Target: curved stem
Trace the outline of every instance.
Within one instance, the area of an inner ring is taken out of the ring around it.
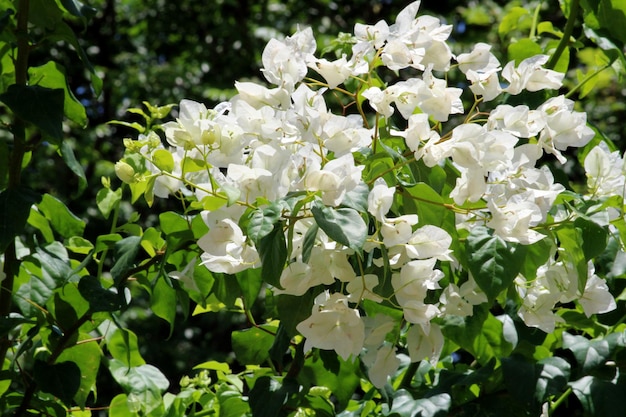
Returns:
[[[565,49],[569,43],[570,38],[573,32],[574,27],[580,6],[579,4],[579,0],[572,0],[570,4],[570,11],[564,31],[563,36],[560,41],[554,53],[546,65],[546,68],[550,69],[554,69],[562,54]]]

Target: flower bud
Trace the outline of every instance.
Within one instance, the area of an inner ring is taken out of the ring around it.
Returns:
[[[123,161],[118,161],[115,165],[115,170],[117,177],[125,183],[130,184],[136,182],[135,171],[133,167],[127,163]]]

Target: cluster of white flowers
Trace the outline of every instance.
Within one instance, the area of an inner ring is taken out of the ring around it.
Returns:
[[[457,229],[486,225],[506,242],[532,244],[546,237],[535,229],[546,221],[557,196],[564,190],[545,166],[537,167],[538,160],[548,153],[564,163],[563,150],[587,144],[595,134],[586,124],[586,115],[573,109],[574,103],[561,95],[550,99],[536,109],[502,104],[495,107],[481,123],[470,118],[444,134],[440,126],[453,115],[465,113],[460,90],[435,74],[459,68],[477,100],[488,103],[502,94],[515,95],[525,91],[560,88],[563,74],[544,68],[547,56],[538,56],[502,66],[486,44],[477,44],[472,51],[454,56],[446,42],[453,28],[430,16],[417,16],[419,1],[403,9],[394,24],[355,25],[352,54],[332,61],[315,57],[316,43],[311,29],[302,30],[283,40],[270,40],[262,55],[263,74],[273,88],[250,82],[236,82],[237,96],[213,109],[189,100],[181,101],[178,119],[163,126],[168,147],[151,137],[143,137],[128,146],[145,157],[154,182],[154,195],[161,197],[180,193],[197,201],[210,231],[197,242],[202,251],[201,261],[210,271],[231,274],[260,266],[260,254],[239,223],[246,210],[299,193],[316,196],[325,206],[338,207],[356,189],[368,188],[367,211],[370,233],[363,249],[371,255],[372,264],[389,269],[394,296],[385,298],[379,291],[382,276],[360,272],[350,260],[356,252],[330,238],[320,229],[311,252],[303,254],[304,240],[311,227],[316,227],[310,204],[299,205],[294,213],[284,206],[282,216],[298,219],[290,232],[291,249],[276,292],[299,296],[316,287],[324,288],[315,300],[311,316],[296,327],[306,339],[305,348],[334,349],[342,358],[361,355],[374,385],[382,386],[399,365],[395,344],[386,339],[395,322],[388,316],[362,317],[361,300],[389,303],[402,310],[407,327],[405,346],[413,362],[426,359],[437,362],[443,346],[442,330],[433,320],[446,315],[468,316],[487,299],[470,274],[461,282],[445,279],[440,263],[450,262],[452,269],[460,267],[451,249],[452,236],[439,226],[420,224],[417,214],[392,212],[397,189],[380,178],[368,185],[363,180],[364,168],[353,156],[380,139],[365,115],[368,106],[373,110],[372,117],[389,119],[397,111],[406,122],[406,129],[391,132],[397,138],[404,138],[407,150],[429,167],[451,164],[459,173],[450,196],[458,208],[469,203],[483,202],[463,212],[457,209]],[[586,314],[607,312],[616,306],[605,285],[590,269],[584,293],[578,294],[578,278],[571,266],[554,255],[530,284],[520,274],[515,284],[523,304],[518,314],[525,323],[551,332],[559,318],[552,312],[556,303],[579,300]],[[590,186],[596,195],[624,194],[624,164],[618,155],[595,148],[586,159]],[[359,114],[339,115],[328,110],[324,94],[351,80],[366,83],[360,94],[368,103]],[[368,76],[380,63],[394,72],[409,68],[413,77],[384,87],[367,84]],[[118,174],[126,183],[141,180],[128,160],[117,163]],[[325,80],[324,88],[306,78],[312,69]]]

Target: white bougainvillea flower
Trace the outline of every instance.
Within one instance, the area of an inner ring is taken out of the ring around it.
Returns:
[[[417,260],[410,261],[403,265],[399,273],[392,274],[391,282],[394,289],[394,294],[399,304],[403,306],[409,302],[418,301],[424,302],[428,290],[440,289],[439,282],[444,276],[443,272],[434,268],[436,263],[436,259],[432,258],[431,259]]]
[[[578,300],[586,316],[589,317],[594,314],[603,314],[614,310],[617,308],[615,300],[613,296],[610,292],[606,281],[595,274],[595,269],[592,262],[588,262],[588,277],[583,294]]]
[[[626,181],[625,162],[618,151],[610,152],[604,142],[590,150],[585,158],[584,163],[587,179],[587,184],[591,194],[599,197],[617,195],[623,196],[626,191],[625,179]]]
[[[324,143],[325,148],[334,153],[337,157],[353,152],[370,145],[372,140],[372,134],[370,130],[363,127],[363,122],[361,117],[356,115],[350,115],[346,117],[331,114],[327,114],[323,126],[321,135]]]
[[[418,325],[412,325],[409,329],[406,336],[408,353],[412,362],[417,362],[423,360],[429,360],[431,364],[435,365],[438,361],[442,351],[444,343],[444,338],[440,328],[438,325],[433,323],[428,331],[424,331],[422,327]]]
[[[306,338],[304,350],[308,351],[314,347],[327,350],[335,350],[337,354],[345,360],[360,353],[363,347],[364,339],[364,324],[357,309],[349,308],[347,297],[340,293],[330,293],[326,291],[316,297],[311,316],[296,326],[297,330]]]
[[[413,214],[405,215],[394,218],[385,218],[382,223],[380,231],[383,238],[383,244],[389,248],[398,245],[402,245],[407,243],[413,234],[412,226],[418,223],[418,216]]]
[[[396,355],[397,348],[390,344],[386,343],[376,350],[368,350],[367,354],[361,356],[362,361],[368,368],[368,373],[369,379],[376,388],[381,388],[386,384],[389,377],[391,375],[398,369],[400,362]]]
[[[431,320],[441,313],[438,306],[420,301],[416,300],[408,300],[402,306],[402,308],[405,320],[409,323],[418,324],[426,331],[430,330]]]
[[[360,23],[356,23],[354,27],[354,34],[357,41],[371,44],[376,49],[381,48],[386,41],[389,35],[389,26],[385,21],[381,20],[374,25],[368,25]]]
[[[285,89],[291,93],[294,89],[296,84],[306,76],[308,67],[307,63],[312,60],[316,49],[316,42],[311,28],[307,28],[303,30],[299,30],[291,36],[282,41],[275,39],[271,39],[266,46],[262,54],[262,60],[263,66],[262,71],[266,79],[271,83]]]
[[[256,109],[259,109],[264,106],[286,109],[290,107],[290,98],[289,93],[285,88],[278,87],[271,89],[257,83],[236,81],[235,86],[241,99]]]
[[[562,96],[558,96],[548,100],[537,109],[545,113],[546,126],[541,133],[539,141],[546,152],[554,154],[563,163],[566,159],[557,151],[562,151],[570,147],[580,147],[586,145],[595,135],[594,131],[587,125],[586,113],[582,112],[577,112],[573,110],[574,105],[573,101]]]
[[[556,303],[559,299],[560,293],[552,291],[545,285],[545,281],[541,280],[536,280],[529,286],[524,277],[518,276],[514,281],[519,295],[522,299],[522,304],[518,311],[518,315],[528,327],[536,327],[547,333],[552,333],[555,329],[557,323],[564,322],[562,318],[556,315],[553,311]]]
[[[443,122],[447,121],[451,114],[458,114],[464,112],[462,100],[459,98],[464,90],[454,87],[447,87],[447,81],[436,78],[432,73],[432,67],[428,67],[423,75],[423,83],[419,84],[417,95],[420,109],[425,113],[429,114],[433,119]]]
[[[453,238],[443,229],[439,227],[431,225],[425,225],[414,232],[405,245],[406,255],[413,259],[423,259],[432,258],[442,260],[453,260],[450,256],[451,252],[450,247]]]
[[[379,221],[384,221],[385,217],[392,205],[395,189],[387,186],[384,180],[381,178],[376,181],[374,186],[370,191],[368,197],[368,212],[374,216]]]
[[[476,43],[470,53],[464,53],[457,56],[456,59],[460,70],[465,74],[469,71],[473,71],[477,73],[490,73],[500,69],[500,63],[496,57],[491,52],[491,45],[483,43]]]
[[[446,315],[454,315],[464,317],[473,315],[473,305],[461,295],[459,287],[455,284],[449,284],[443,291],[439,299],[441,306],[441,312]]]
[[[256,249],[248,244],[239,225],[229,218],[224,218],[211,227],[208,233],[198,240],[198,245],[204,252],[201,256],[203,264],[211,271],[232,274],[251,268],[259,266],[260,260]]]
[[[492,100],[499,96],[503,92],[500,82],[497,70],[492,70],[484,73],[475,71],[469,69],[466,74],[466,78],[471,82],[470,89],[476,96],[482,97],[483,101],[487,102]]]
[[[539,207],[531,201],[523,201],[517,202],[509,201],[502,207],[498,206],[491,199],[487,203],[492,216],[491,220],[487,222],[487,226],[493,229],[497,235],[508,241],[513,242],[527,244],[531,244],[543,239],[546,236],[530,228],[535,226],[543,219],[543,215]]]
[[[362,276],[357,276],[348,283],[345,290],[349,293],[348,298],[350,302],[359,303],[361,300],[366,299],[371,300],[379,303],[383,301],[383,298],[376,294],[374,290],[379,284],[378,276],[374,274],[366,274]]]
[[[544,112],[534,110],[530,110],[528,106],[524,105],[512,106],[504,104],[496,107],[490,114],[488,119],[487,128],[490,130],[498,129],[521,138],[528,138],[536,136],[545,126]]]
[[[311,268],[309,264],[297,261],[294,262],[289,263],[286,268],[282,271],[279,282],[283,289],[276,289],[273,291],[277,294],[287,294],[297,296],[303,296],[311,287],[321,284],[311,272]]]
[[[365,167],[361,165],[355,165],[353,155],[349,153],[330,161],[320,170],[309,170],[304,180],[306,189],[312,191],[320,191],[323,203],[329,206],[335,206],[340,204],[344,197],[347,191],[356,188],[361,181],[361,173]]]
[[[395,109],[390,105],[395,99],[393,94],[393,89],[382,90],[378,87],[371,87],[362,92],[362,96],[368,100],[371,107],[376,111],[387,118],[391,117]]]
[[[561,87],[564,74],[551,70],[545,69],[541,66],[547,62],[549,57],[546,55],[537,55],[526,59],[524,59],[517,68],[514,61],[509,62],[502,70],[502,77],[511,84],[503,90],[510,94],[515,95],[520,94],[523,90],[534,91],[538,91],[544,89],[557,89]]]
[[[329,61],[322,58],[313,61],[308,65],[321,75],[326,81],[328,85],[328,88],[333,89],[341,84],[352,75],[353,69],[351,63],[348,62],[345,55],[334,61]]]

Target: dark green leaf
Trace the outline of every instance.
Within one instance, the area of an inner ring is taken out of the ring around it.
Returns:
[[[176,291],[170,284],[166,278],[161,277],[157,279],[152,291],[151,302],[151,309],[157,316],[167,321],[170,326],[170,332],[168,337],[170,337],[174,329],[176,314],[177,303],[176,302]]]
[[[302,250],[302,262],[307,263],[309,259],[316,240],[317,234],[319,227],[316,223],[309,227],[309,228],[305,234],[303,241]]]
[[[569,383],[572,388],[574,393],[582,405],[583,409],[588,416],[617,417],[623,417],[626,413],[626,401],[623,401],[624,395],[626,391],[626,382],[623,377],[618,379],[617,383],[607,381],[591,376],[585,376],[576,381]]]
[[[282,384],[274,379],[267,376],[263,376],[258,379],[250,393],[250,407],[255,417],[275,417],[281,415],[280,411],[291,394],[297,392],[299,385],[295,384],[291,380],[285,379]]]
[[[89,302],[90,310],[93,312],[110,312],[119,310],[122,306],[121,295],[103,288],[98,278],[91,276],[83,276],[78,282],[78,289],[82,297]]]
[[[74,400],[79,407],[84,407],[87,399],[95,387],[96,379],[101,360],[102,352],[97,341],[93,340],[93,336],[87,333],[82,333],[78,335],[78,340],[83,342],[65,349],[59,357],[57,362],[73,363],[77,365],[80,371],[81,378],[78,390],[74,396]]]
[[[245,308],[250,309],[254,304],[261,289],[263,282],[261,270],[257,269],[247,269],[236,274],[235,277],[241,289]]]
[[[442,326],[442,332],[444,336],[473,355],[480,364],[485,365],[495,358],[506,356],[512,351],[513,346],[503,338],[503,324],[490,313],[485,305],[474,307],[473,315],[468,317],[450,316],[444,317],[444,322]]]
[[[606,247],[608,242],[608,232],[605,228],[590,220],[578,217],[574,222],[574,226],[581,230],[582,248],[586,262],[596,257],[602,253]]]
[[[362,250],[363,245],[367,236],[367,226],[363,219],[356,210],[349,208],[342,208],[336,209],[324,206],[321,202],[316,201],[311,210],[317,224],[330,238],[339,243],[358,252]]]
[[[345,361],[333,352],[327,352],[328,356],[334,359],[333,364],[328,360],[324,360],[324,355],[321,350],[319,355],[312,355],[307,358],[301,371],[298,377],[298,382],[305,386],[320,386],[329,388],[337,399],[339,408],[345,408],[351,398],[359,386],[360,382],[359,361],[355,361],[351,360]]]
[[[84,24],[96,15],[97,11],[96,9],[77,0],[60,0],[61,4],[66,11],[72,15],[81,19]]]
[[[361,182],[354,188],[347,191],[341,203],[341,205],[355,210],[363,213],[367,212],[368,205],[369,187],[365,183]]]
[[[261,325],[263,326],[232,332],[231,336],[233,352],[234,352],[238,362],[242,365],[260,365],[268,359],[269,355],[269,351],[273,344],[275,336],[273,334],[277,330],[275,326]]]
[[[61,89],[64,93],[63,110],[66,117],[82,127],[86,126],[88,121],[85,109],[83,105],[78,100],[71,91],[67,84],[65,70],[61,65],[50,60],[48,63],[38,67],[32,67],[28,69],[30,85],[34,85],[51,89]]]
[[[77,394],[80,387],[81,379],[81,372],[76,363],[70,361],[57,363],[52,365],[36,359],[33,371],[33,375],[40,389],[57,397],[67,406],[71,406],[73,398]]]
[[[66,165],[78,178],[78,188],[75,195],[80,195],[85,189],[87,185],[87,181],[84,170],[82,166],[77,160],[74,153],[73,149],[67,141],[63,141],[59,148],[59,152],[62,158]]]
[[[255,244],[259,244],[260,241],[274,230],[274,226],[279,222],[282,211],[282,206],[278,204],[273,204],[262,209],[257,209],[251,213],[247,226],[247,236],[252,239]]]
[[[54,1],[42,0],[30,0],[29,17],[29,21],[36,26],[38,26],[43,29],[53,30],[61,20],[63,15],[62,11]]]
[[[140,250],[141,236],[129,236],[115,243],[115,263],[110,271],[116,283],[119,284],[121,279],[127,278],[124,275],[134,266],[135,260]]]
[[[57,142],[61,141],[63,137],[62,122],[63,124],[64,93],[63,89],[51,89],[38,86],[28,86],[15,84],[8,87],[7,91],[0,95],[0,100],[10,108],[17,116],[26,121],[35,125],[45,134]]]
[[[291,337],[297,334],[296,326],[310,316],[314,298],[314,295],[310,290],[302,296],[294,296],[283,294],[277,296],[277,306],[279,315],[287,333]]]
[[[287,259],[287,250],[285,236],[282,227],[282,223],[277,223],[272,231],[260,240],[257,248],[259,253],[262,264],[261,269],[261,277],[263,281],[280,289],[280,277]]]
[[[501,292],[509,287],[521,269],[525,258],[526,246],[505,241],[500,237],[494,234],[492,230],[480,225],[472,229],[466,241],[468,266],[478,286],[483,290],[491,301]]]
[[[584,242],[583,244],[582,229],[575,227],[574,223],[569,223],[559,228],[556,232],[557,237],[559,240],[560,246],[563,250],[562,254],[566,259],[574,265],[578,274],[578,288],[581,293],[584,292],[586,284],[588,272],[587,271],[587,263],[583,249]]]
[[[110,336],[107,341],[107,348],[113,358],[120,361],[124,365],[129,368],[144,365],[145,361],[142,357],[139,351],[137,334],[128,329],[117,328]]]
[[[17,189],[8,189],[0,192],[0,253],[4,253],[9,244],[13,241],[16,236],[23,231],[30,213],[30,207],[41,200],[41,196],[27,189],[21,188]]]
[[[68,238],[74,236],[82,236],[85,226],[85,222],[80,219],[71,212],[64,203],[49,194],[44,194],[42,200],[37,206],[51,224],[52,228],[62,236]]]
[[[0,317],[0,337],[4,337],[11,331],[17,327],[23,324],[29,323],[30,324],[36,324],[36,321],[24,318],[12,317]]]
[[[611,350],[608,341],[603,339],[589,340],[582,336],[572,335],[564,331],[563,336],[563,348],[571,350],[575,357],[578,363],[582,368],[582,372],[586,374],[595,369],[604,365],[611,355]]]

